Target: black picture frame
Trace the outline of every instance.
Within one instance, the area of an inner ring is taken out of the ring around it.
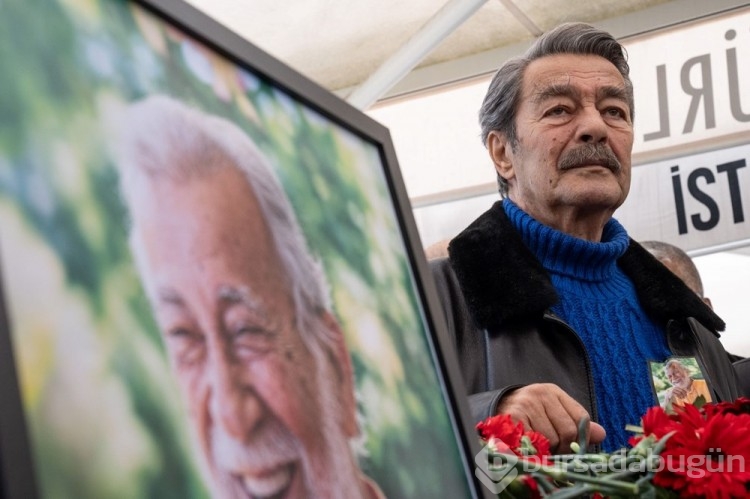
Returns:
[[[129,0],[132,4],[147,11],[167,25],[179,30],[237,66],[254,74],[298,103],[374,146],[377,150],[401,237],[405,247],[410,275],[418,301],[430,356],[435,366],[454,439],[460,451],[460,460],[470,497],[489,497],[489,493],[475,480],[473,458],[479,451],[479,444],[465,405],[466,397],[455,356],[450,343],[437,297],[423,252],[391,138],[387,129],[347,103],[271,56],[187,3],[173,0]],[[0,408],[0,459],[4,496],[11,499],[43,497],[38,484],[39,478],[32,450],[29,424],[25,414],[18,373],[20,357],[14,349],[12,325],[14,312],[6,305],[16,291],[5,283],[0,272]],[[0,251],[0,270],[15,262],[5,261]],[[424,456],[440,467],[440,456]],[[121,3],[115,0],[102,0],[100,4]],[[4,232],[0,228],[0,250]]]

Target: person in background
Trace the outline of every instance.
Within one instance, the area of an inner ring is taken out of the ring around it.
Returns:
[[[125,116],[119,165],[122,192],[131,217],[130,240],[136,264],[163,338],[214,497],[363,498],[383,497],[377,485],[361,472],[350,444],[358,435],[352,367],[348,351],[331,306],[323,273],[308,250],[288,198],[260,151],[246,134],[229,121],[202,113],[168,97],[153,96],[132,105]]]
[[[657,404],[651,385],[650,361],[664,362],[670,356],[702,357],[714,400],[734,400],[738,394],[736,376],[716,333],[725,324],[705,303],[635,241],[612,216],[626,198],[630,188],[634,106],[633,89],[623,48],[610,34],[584,23],[566,23],[541,36],[524,55],[507,61],[493,77],[479,113],[481,134],[496,171],[501,199],[449,243],[448,258],[432,260],[431,267],[469,395],[469,406],[476,422],[502,412],[549,438],[553,452],[568,452],[582,418],[592,419],[586,431],[590,442],[610,452],[626,445],[630,436],[625,427],[637,423],[648,408]]]
[[[695,264],[688,254],[678,247],[661,241],[650,240],[639,243],[665,266],[678,277],[710,307],[713,309],[712,301],[704,293],[704,288],[700,274]],[[743,359],[743,357],[729,353],[729,358],[733,362]]]
[[[710,299],[704,295],[704,289],[701,277],[695,264],[688,254],[678,247],[661,241],[650,240],[639,242],[646,249],[658,260],[678,277],[710,307],[713,308],[712,304]]]
[[[446,257],[448,254],[447,250],[450,239],[445,240],[441,240],[428,246],[424,249],[425,257],[429,260]]]

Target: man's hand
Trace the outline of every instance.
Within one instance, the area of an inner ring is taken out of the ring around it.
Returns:
[[[578,424],[582,417],[591,417],[581,405],[555,384],[533,384],[514,390],[502,398],[498,406],[498,413],[509,414],[514,421],[521,421],[525,428],[533,430],[543,434],[549,440],[552,453],[560,454],[571,452],[570,443],[577,441]],[[589,444],[597,444],[604,440],[606,433],[602,426],[592,422],[589,427]]]
[[[668,389],[665,395],[665,401],[672,403],[679,399],[685,398],[687,395],[687,390],[678,386],[673,386],[672,388]]]
[[[685,388],[678,386],[674,386],[671,390],[669,395],[673,398],[684,398],[687,396],[688,392]]]

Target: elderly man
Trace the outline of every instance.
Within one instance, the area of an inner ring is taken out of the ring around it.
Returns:
[[[359,469],[349,443],[358,433],[351,363],[341,332],[332,312],[323,275],[308,250],[286,195],[255,145],[238,127],[224,120],[200,113],[166,97],[153,97],[133,105],[127,114],[120,168],[123,192],[132,217],[131,242],[138,269],[166,344],[167,351],[189,413],[189,419],[215,497],[247,498],[378,497],[381,492]]]
[[[736,377],[714,330],[723,328],[723,322],[701,300],[635,242],[612,216],[625,199],[630,187],[633,134],[633,90],[622,46],[610,35],[583,23],[564,24],[539,38],[524,56],[509,61],[494,75],[480,112],[482,135],[496,170],[502,199],[449,243],[449,257],[431,263],[455,343],[475,420],[503,412],[548,437],[555,452],[566,452],[577,437],[577,426],[582,417],[590,416],[589,441],[611,451],[627,444],[626,424],[637,423],[648,407],[658,404],[650,386],[649,360],[662,362],[674,355],[702,358],[715,401],[737,397]]]
[[[665,395],[664,405],[668,408],[672,408],[696,402],[699,397],[702,397],[702,403],[712,402],[712,399],[706,381],[702,379],[693,379],[689,370],[678,359],[670,359],[665,366],[665,373],[672,387],[668,389]]]

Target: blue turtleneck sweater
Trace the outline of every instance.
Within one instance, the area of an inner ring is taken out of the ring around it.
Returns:
[[[663,329],[649,318],[640,305],[632,283],[617,265],[617,259],[624,254],[629,244],[629,237],[623,227],[613,218],[605,225],[601,242],[592,242],[574,237],[541,224],[508,199],[502,203],[506,213],[526,244],[550,274],[551,280],[561,299],[551,310],[573,328],[586,346],[594,382],[599,423],[607,430],[607,437],[602,446],[605,451],[613,451],[625,446],[630,435],[625,429],[626,424],[638,424],[643,413],[656,403],[651,386],[649,360],[663,362],[670,354]]]

